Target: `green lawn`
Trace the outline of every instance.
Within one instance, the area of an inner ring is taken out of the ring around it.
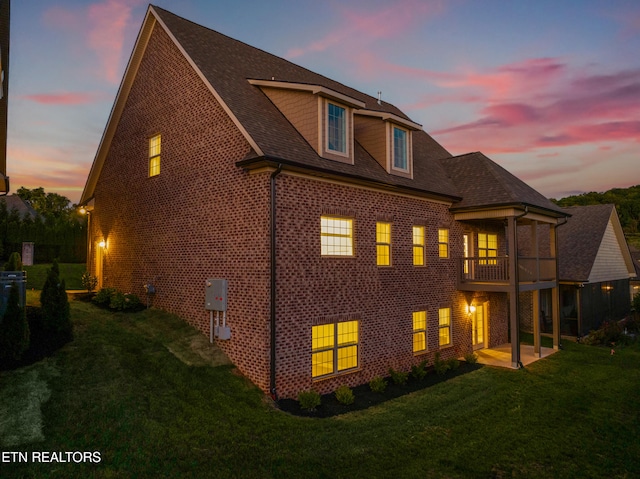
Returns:
[[[61,279],[65,279],[66,290],[74,290],[83,289],[81,281],[81,277],[86,268],[86,264],[82,263],[60,263],[59,266]],[[42,288],[45,282],[48,270],[51,268],[52,264],[38,264],[31,266],[24,266],[24,269],[27,273],[27,289],[34,289],[38,290]]]
[[[71,309],[76,338],[54,357],[22,370],[0,374],[0,444],[3,451],[36,452],[99,451],[101,463],[1,463],[0,474],[3,478],[89,477],[268,478],[623,478],[640,477],[640,345],[611,350],[566,342],[565,349],[520,371],[486,367],[369,409],[326,419],[293,417],[274,408],[260,391],[202,347],[202,337],[172,315],[152,310],[134,314],[114,314],[74,301]]]

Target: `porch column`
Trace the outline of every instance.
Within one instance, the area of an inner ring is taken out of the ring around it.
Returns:
[[[518,255],[516,223],[515,217],[507,217],[507,223],[509,266],[509,292],[510,314],[510,337],[512,357],[512,368],[518,368],[521,361],[520,353],[519,332],[519,299],[518,295],[519,291],[518,274]]]
[[[532,320],[533,326],[534,356],[541,358],[541,345],[540,322],[540,290],[534,290],[532,295],[533,309],[532,307],[533,316]]]
[[[553,287],[551,291],[552,307],[552,319],[553,341],[553,349],[558,350],[560,346],[560,313],[559,290],[559,273],[557,237],[557,225],[550,225],[550,252],[555,261],[555,287]]]

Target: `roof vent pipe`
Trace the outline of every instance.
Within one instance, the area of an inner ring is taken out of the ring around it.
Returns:
[[[378,105],[381,105],[382,103],[381,99],[382,91],[378,91],[377,94],[378,92],[378,99],[377,101]]]

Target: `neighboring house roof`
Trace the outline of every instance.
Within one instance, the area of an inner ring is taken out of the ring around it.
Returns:
[[[553,216],[565,216],[562,211],[530,187],[480,153],[474,153],[452,159],[451,154],[395,106],[368,95],[278,57],[180,17],[156,6],[150,6],[141,29],[79,204],[86,204],[92,199],[95,186],[138,67],[154,27],[159,26],[166,32],[244,136],[252,149],[248,156],[238,161],[237,165],[248,169],[281,165],[290,169],[300,169],[314,174],[370,184],[380,187],[405,191],[443,200],[459,208],[501,205],[534,206]],[[363,115],[393,118],[413,127],[413,178],[390,174],[355,140],[353,164],[323,158],[292,124],[260,88],[274,81],[281,87],[288,86],[320,91],[346,99]]]
[[[5,203],[9,212],[14,209],[17,210],[18,214],[23,218],[29,215],[31,218],[35,218],[39,215],[32,207],[21,198],[14,194],[12,195],[4,196],[0,197],[0,201]]]
[[[452,211],[463,211],[468,209],[489,208],[517,205],[537,208],[550,212],[559,217],[567,216],[563,210],[548,199],[502,167],[479,152],[467,154],[438,160],[440,161],[463,199],[452,207]]]
[[[628,244],[630,252],[633,262],[635,270],[636,276],[636,280],[640,279],[640,249],[630,244]]]
[[[563,209],[571,216],[566,223],[558,228],[559,268],[559,277],[560,281],[585,282],[601,282],[629,278],[635,275],[633,263],[614,204],[576,206]]]

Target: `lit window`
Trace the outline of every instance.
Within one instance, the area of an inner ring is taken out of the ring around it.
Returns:
[[[439,258],[449,258],[449,229],[438,229]]]
[[[339,106],[332,103],[328,103],[327,120],[327,147],[329,151],[337,152],[345,154],[347,153],[347,133],[346,112],[345,108]]]
[[[394,126],[393,129],[393,167],[402,170],[408,170],[407,131]]]
[[[439,346],[447,346],[451,344],[451,308],[440,308],[439,311]]]
[[[323,216],[321,218],[321,255],[326,256],[353,256],[353,219]]]
[[[377,260],[377,266],[389,266],[391,258],[391,223],[378,222],[376,225],[376,238]]]
[[[413,226],[413,266],[425,266],[425,226]]]
[[[497,258],[497,251],[498,247],[497,242],[497,234],[478,233],[478,257],[481,258],[478,263],[481,265],[497,265],[497,260],[493,259],[494,260],[481,259],[484,258]]]
[[[348,321],[335,324],[318,325],[312,327],[312,377],[319,377],[355,368],[358,366],[358,350],[359,340],[358,321]]]
[[[149,177],[155,176],[160,174],[160,165],[161,143],[161,135],[157,135],[149,139]]]
[[[426,311],[420,311],[416,312],[413,312],[413,353],[417,352],[426,351],[427,347],[426,338]]]

